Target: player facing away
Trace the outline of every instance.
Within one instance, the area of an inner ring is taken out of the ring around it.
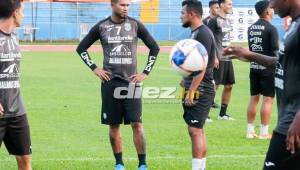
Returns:
[[[3,141],[10,155],[15,155],[19,170],[31,170],[31,143],[29,126],[24,105],[22,99],[20,91],[20,61],[22,56],[20,50],[18,39],[16,33],[14,32],[15,28],[20,26],[24,17],[23,11],[24,7],[20,0],[1,0],[0,3],[0,146]]]
[[[142,116],[142,105],[141,98],[124,97],[130,92],[126,91],[118,91],[122,88],[127,87],[130,85],[136,86],[147,78],[153,67],[159,52],[159,48],[156,42],[142,23],[128,16],[128,9],[130,2],[129,0],[111,0],[112,15],[96,24],[90,31],[86,37],[81,41],[77,49],[78,53],[86,64],[102,81],[101,85],[102,103],[102,113],[101,118],[102,124],[109,125],[109,135],[112,148],[116,161],[115,169],[120,170],[125,169],[122,157],[122,141],[120,131],[120,124],[131,124],[133,132],[133,139],[139,159],[139,169],[143,170],[147,169],[146,162],[146,144],[141,116]],[[137,44],[139,37],[143,41],[150,50],[147,65],[142,73],[137,73]],[[100,40],[103,50],[104,55],[103,68],[99,68],[91,59],[87,50],[96,40]]]
[[[206,166],[206,138],[204,128],[205,120],[207,119],[215,94],[213,79],[213,71],[215,55],[215,43],[214,37],[212,33],[207,26],[204,25],[202,21],[202,15],[203,13],[202,4],[200,1],[192,0],[187,0],[182,2],[182,6],[181,19],[183,27],[191,29],[191,38],[196,40],[203,44],[206,49],[208,53],[208,64],[205,71],[203,71],[198,75],[194,77],[191,76],[183,79],[181,83],[183,87],[185,92],[185,96],[183,96],[183,102],[182,104],[184,112],[183,117],[185,121],[188,126],[188,132],[190,136],[192,143],[192,170],[204,170]]]
[[[227,17],[227,15],[232,13],[232,0],[218,0],[220,8],[219,15],[211,19],[208,25],[214,35],[216,41],[217,49],[217,55],[219,62],[219,67],[214,70],[214,78],[217,88],[221,85],[224,85],[222,96],[221,107],[218,119],[223,120],[235,120],[231,116],[227,114],[227,109],[231,96],[232,87],[235,82],[235,78],[233,64],[231,60],[225,56],[222,56],[223,48],[228,47],[231,43],[231,37],[232,27],[230,21]]]
[[[270,139],[271,137],[268,131],[269,124],[272,111],[272,107],[273,99],[275,95],[274,76],[275,72],[274,68],[267,68],[254,62],[251,62],[250,67],[250,90],[251,96],[247,111],[247,117],[248,125],[246,138],[252,138],[257,137],[260,139]],[[260,19],[248,28],[248,38],[249,50],[255,52],[266,55],[271,56],[276,56],[279,49],[277,29],[270,23],[273,17],[273,10],[269,6],[269,1],[265,0],[261,0],[255,4],[255,9]],[[254,127],[254,123],[256,115],[256,111],[257,105],[260,99],[260,96],[263,96],[262,106],[260,112],[261,116],[260,135],[256,135]]]
[[[273,11],[282,18],[287,16],[291,16],[292,22],[288,30],[284,36],[284,43],[280,46],[279,57],[269,56],[249,51],[250,50],[240,47],[229,47],[224,50],[224,55],[234,55],[244,60],[252,61],[270,68],[275,67],[275,87],[277,100],[278,116],[278,120],[277,125],[273,133],[265,160],[263,170],[299,170],[300,168],[300,115],[300,57],[300,0],[270,0],[270,6],[275,10]]]

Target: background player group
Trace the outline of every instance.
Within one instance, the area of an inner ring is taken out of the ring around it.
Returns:
[[[185,77],[181,83],[186,92],[182,104],[184,112],[183,117],[188,126],[188,130],[192,143],[192,169],[206,169],[206,139],[204,129],[204,125],[214,100],[216,87],[221,84],[224,88],[219,119],[224,120],[234,120],[226,112],[231,94],[232,86],[235,82],[232,62],[230,58],[242,58],[248,61],[252,61],[250,75],[251,98],[248,109],[248,129],[246,137],[251,138],[256,137],[253,124],[255,118],[256,108],[260,95],[263,95],[263,105],[261,111],[261,126],[260,139],[270,138],[268,131],[272,100],[274,96],[274,88],[269,88],[275,83],[277,94],[279,117],[277,127],[274,131],[263,169],[281,169],[285,168],[292,169],[299,168],[298,161],[299,157],[300,135],[300,93],[299,89],[300,83],[299,50],[300,28],[299,24],[300,8],[300,2],[296,0],[281,0],[261,1],[255,4],[256,11],[260,18],[255,24],[249,27],[249,50],[239,47],[230,47],[231,31],[230,22],[226,15],[232,13],[232,0],[221,0],[217,2],[210,2],[211,16],[205,20],[206,27],[202,21],[203,10],[201,2],[196,0],[184,0],[182,4],[181,18],[183,26],[191,28],[191,37],[204,45],[208,53],[209,60],[206,70],[194,77]],[[113,95],[116,88],[132,85],[139,86],[141,82],[147,78],[153,67],[159,51],[158,45],[141,22],[127,16],[129,0],[111,0],[112,15],[96,24],[89,33],[80,43],[77,49],[78,53],[89,68],[101,79],[102,109],[101,119],[103,124],[109,125],[109,135],[113,152],[116,160],[115,169],[125,169],[122,157],[122,141],[120,131],[120,123],[130,124],[133,131],[133,137],[139,161],[138,169],[147,169],[146,158],[146,145],[142,123],[142,112],[141,99],[123,99],[117,98]],[[18,83],[19,77],[13,76],[10,71],[7,76],[1,76],[1,94],[6,94],[0,96],[0,140],[3,141],[10,154],[16,155],[19,169],[31,169],[30,160],[31,148],[28,124],[18,85],[7,87],[13,81]],[[23,16],[23,7],[19,0],[6,0],[0,2],[0,38],[3,43],[0,52],[4,54],[19,54],[19,49],[16,36],[13,32],[14,28],[20,26]],[[273,12],[272,7],[281,18],[290,15],[293,19],[293,23],[284,38],[285,49],[280,50],[278,58],[278,38],[276,29],[270,23]],[[139,37],[150,50],[145,68],[142,73],[137,73],[137,41]],[[104,61],[102,69],[96,66],[90,57],[87,50],[96,40],[100,40],[104,53]],[[20,55],[13,59],[0,62],[1,73],[8,74],[6,70],[10,64],[19,66]],[[13,127],[19,127],[22,133],[14,133]],[[201,94],[199,98],[193,98],[196,91]],[[11,104],[11,100],[18,102],[17,106]],[[251,31],[260,32],[253,37]],[[126,52],[119,52],[121,48],[126,48]],[[11,48],[11,41],[15,48]]]

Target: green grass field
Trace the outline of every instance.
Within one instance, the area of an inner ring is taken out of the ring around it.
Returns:
[[[108,170],[113,169],[114,159],[108,140],[108,127],[100,124],[100,111],[101,107],[100,90],[100,82],[75,53],[63,53],[59,52],[45,53],[37,53],[25,52],[21,66],[22,74],[22,93],[27,108],[31,129],[33,153],[33,169],[70,170],[83,170],[87,169],[94,170]],[[256,139],[250,140],[245,139],[246,125],[246,109],[249,97],[249,84],[248,73],[249,67],[247,63],[234,61],[237,83],[234,87],[232,100],[228,111],[237,121],[216,121],[218,110],[214,109],[210,112],[214,122],[206,125],[208,145],[207,170],[256,170],[261,169],[269,141],[264,141]],[[191,146],[186,126],[182,118],[182,109],[179,103],[172,104],[168,102],[151,104],[151,101],[145,101],[143,108],[143,118],[147,142],[147,154],[149,170],[191,170]],[[154,70],[144,86],[173,86],[178,87],[180,78],[170,70],[167,54],[160,54],[159,58]],[[131,127],[122,125],[123,143],[123,157],[128,170],[137,169],[137,156],[132,142]],[[5,147],[0,149],[0,170],[17,169],[14,157],[7,154]],[[142,54],[139,58],[139,69],[143,69],[145,64],[146,56]],[[272,130],[276,121],[277,115],[274,108],[270,130]],[[100,54],[92,53],[94,60],[101,62]],[[220,89],[217,96],[217,101],[220,101]],[[260,119],[258,115],[256,124],[258,127]],[[180,95],[180,90],[176,93]]]

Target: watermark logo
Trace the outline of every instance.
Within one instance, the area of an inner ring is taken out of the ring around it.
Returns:
[[[143,85],[141,84],[137,84],[131,83],[126,87],[119,87],[115,88],[113,96],[117,99],[139,99],[144,98],[142,99],[156,99],[151,101],[154,103],[158,103],[163,101],[163,103],[172,103],[180,101],[185,98],[186,95],[188,94],[189,90],[182,87],[180,92],[177,87],[143,87]],[[201,95],[200,91],[196,91],[195,93],[194,91],[194,100],[198,100]],[[150,102],[149,100],[147,101]]]

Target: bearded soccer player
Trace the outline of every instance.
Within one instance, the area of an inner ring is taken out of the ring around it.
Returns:
[[[1,0],[0,3],[0,146],[3,141],[10,155],[15,155],[19,170],[31,170],[31,143],[29,126],[25,109],[20,92],[20,66],[21,54],[18,39],[16,33],[14,32],[15,28],[20,26],[24,17],[23,11],[24,7],[20,0]]]
[[[300,170],[300,87],[300,43],[300,0],[270,0],[270,5],[274,10],[275,14],[277,14],[282,18],[289,16],[292,18],[292,22],[283,38],[284,42],[280,48],[279,53],[279,57],[269,56],[253,52],[241,47],[229,47],[224,50],[224,55],[235,55],[242,60],[254,62],[270,68],[275,68],[275,84],[277,101],[278,115],[278,120],[277,125],[273,133],[265,160],[263,170]]]
[[[77,49],[78,53],[86,64],[102,81],[101,85],[102,103],[102,113],[101,118],[102,124],[109,125],[109,135],[113,152],[116,160],[115,170],[121,170],[125,168],[122,158],[122,142],[120,130],[120,124],[131,124],[133,132],[133,138],[138,156],[139,162],[138,168],[141,170],[147,169],[146,162],[146,144],[144,136],[144,132],[141,118],[142,114],[142,105],[141,98],[129,97],[125,97],[129,92],[125,90],[119,90],[129,87],[129,86],[138,87],[141,82],[147,78],[152,69],[159,51],[159,47],[142,23],[128,16],[129,0],[111,0],[112,15],[96,24],[90,31],[86,37],[81,41]],[[137,46],[138,38],[142,39],[142,40],[150,50],[147,65],[142,73],[137,73]],[[87,50],[96,40],[100,40],[103,49],[104,57],[103,68],[99,68],[91,59]]]
[[[232,27],[229,19],[227,15],[232,13],[232,0],[218,0],[220,8],[218,16],[212,18],[208,24],[209,27],[213,33],[215,37],[217,48],[217,55],[219,62],[219,67],[214,70],[214,78],[217,88],[221,85],[224,85],[222,96],[221,107],[218,119],[223,120],[234,120],[227,112],[227,108],[230,101],[233,84],[235,84],[235,78],[233,64],[231,60],[227,57],[222,55],[224,48],[228,47],[231,43],[231,37]]]
[[[272,111],[272,107],[273,99],[275,95],[274,76],[275,72],[274,68],[267,68],[254,62],[251,62],[250,67],[250,88],[251,98],[248,106],[247,113],[248,126],[247,131],[246,138],[253,138],[257,137],[260,139],[270,139],[271,137],[268,131],[269,124]],[[263,0],[255,3],[255,9],[260,18],[260,19],[248,28],[248,42],[250,51],[251,51],[270,56],[276,56],[279,49],[277,29],[270,23],[273,17],[273,9],[271,9],[267,0]],[[255,132],[254,123],[256,115],[256,109],[261,96],[263,97],[262,106],[260,110],[261,116],[261,120],[260,133],[258,136]]]
[[[208,54],[208,64],[205,70],[198,75],[184,78],[181,84],[184,87],[185,95],[183,99],[183,108],[184,112],[183,117],[185,121],[188,126],[188,130],[192,143],[192,170],[205,170],[206,164],[206,153],[207,147],[206,142],[206,138],[204,129],[204,125],[207,118],[213,101],[215,96],[215,92],[213,80],[213,72],[215,56],[215,44],[214,35],[207,26],[203,24],[202,19],[203,11],[201,2],[196,0],[187,0],[182,2],[182,6],[181,19],[183,27],[191,29],[191,38],[201,43],[205,47]]]

